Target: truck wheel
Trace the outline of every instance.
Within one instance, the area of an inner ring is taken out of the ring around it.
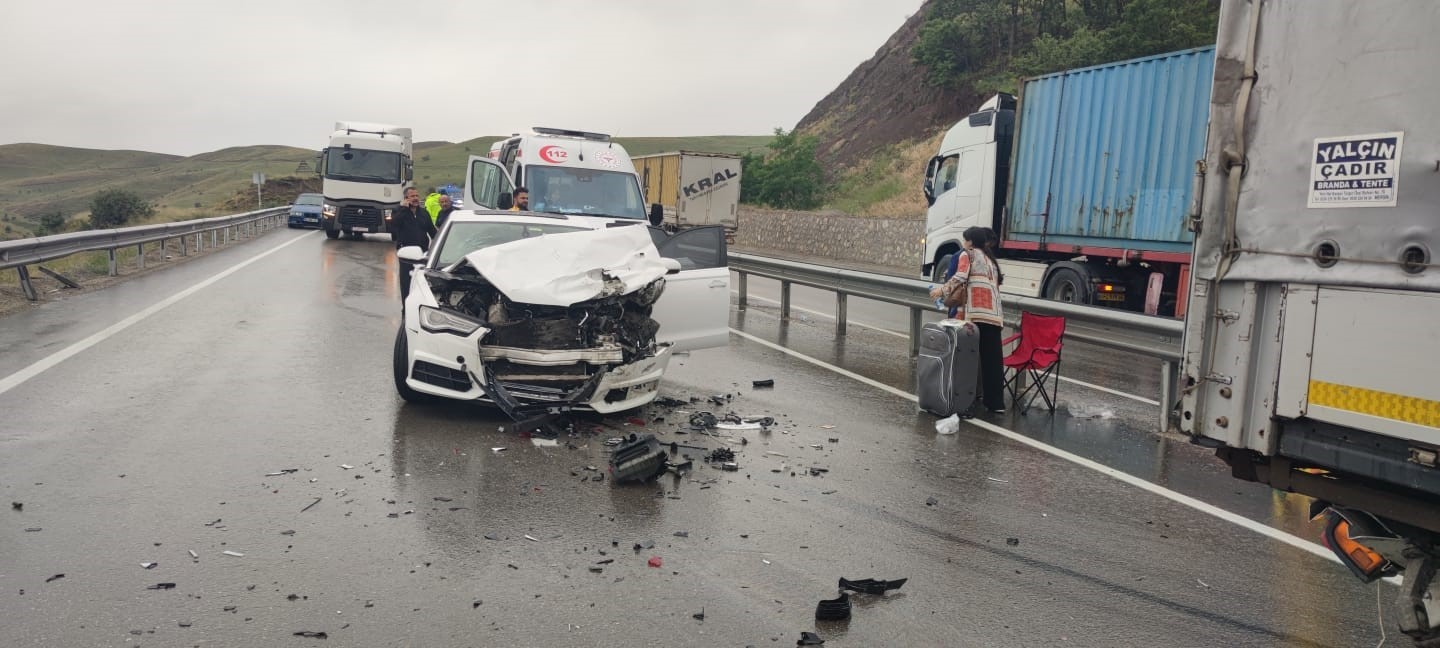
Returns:
[[[945,274],[954,257],[952,253],[943,256],[940,260],[932,269],[932,280],[936,285],[945,282],[946,278]]]
[[[406,383],[409,368],[407,339],[402,325],[398,330],[394,346],[393,361],[393,369],[394,381],[397,392],[404,401],[411,403],[427,403],[434,402],[434,398],[410,388]]]
[[[339,238],[341,232],[337,229],[325,229],[325,233],[327,238],[331,240],[334,240]]]
[[[1078,272],[1068,268],[1059,268],[1046,283],[1045,296],[1049,300],[1068,303],[1083,304],[1089,304],[1089,292],[1083,279]]]

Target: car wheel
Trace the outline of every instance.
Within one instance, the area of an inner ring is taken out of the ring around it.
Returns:
[[[1056,271],[1046,284],[1045,297],[1049,300],[1068,303],[1083,304],[1090,304],[1089,292],[1079,273],[1069,268],[1061,268]]]
[[[946,279],[945,275],[953,259],[954,254],[947,254],[932,268],[932,281],[936,284],[944,283]]]
[[[325,229],[325,233],[327,238],[333,240],[338,239],[341,233],[339,230]]]
[[[394,382],[397,392],[404,401],[411,403],[424,403],[433,402],[434,398],[410,388],[406,383],[409,368],[408,345],[403,325],[398,330],[394,346],[393,363]]]

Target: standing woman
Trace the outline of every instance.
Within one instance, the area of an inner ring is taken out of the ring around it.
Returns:
[[[979,349],[982,399],[984,406],[993,414],[1005,413],[1003,352],[1002,347],[1003,311],[998,287],[1001,281],[994,249],[998,238],[990,228],[970,227],[962,234],[963,253],[956,255],[954,270],[947,282],[931,291],[932,298],[947,296],[957,289],[966,291],[964,305],[950,309],[950,316],[960,318],[976,325],[979,332]]]

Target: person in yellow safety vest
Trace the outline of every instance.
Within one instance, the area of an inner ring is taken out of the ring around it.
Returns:
[[[510,211],[529,211],[528,190],[522,186],[514,189],[513,194],[513,204]]]
[[[440,203],[440,193],[436,192],[432,189],[431,193],[427,197],[424,204],[426,210],[431,218],[433,225],[437,219],[441,208]]]

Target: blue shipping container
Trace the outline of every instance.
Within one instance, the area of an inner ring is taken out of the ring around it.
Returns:
[[[1018,130],[1006,227],[1006,239],[1151,251],[1188,252],[1193,235],[1186,227],[1196,161],[1203,158],[1215,48],[1206,47],[1058,73],[1026,80],[1020,96]]]

